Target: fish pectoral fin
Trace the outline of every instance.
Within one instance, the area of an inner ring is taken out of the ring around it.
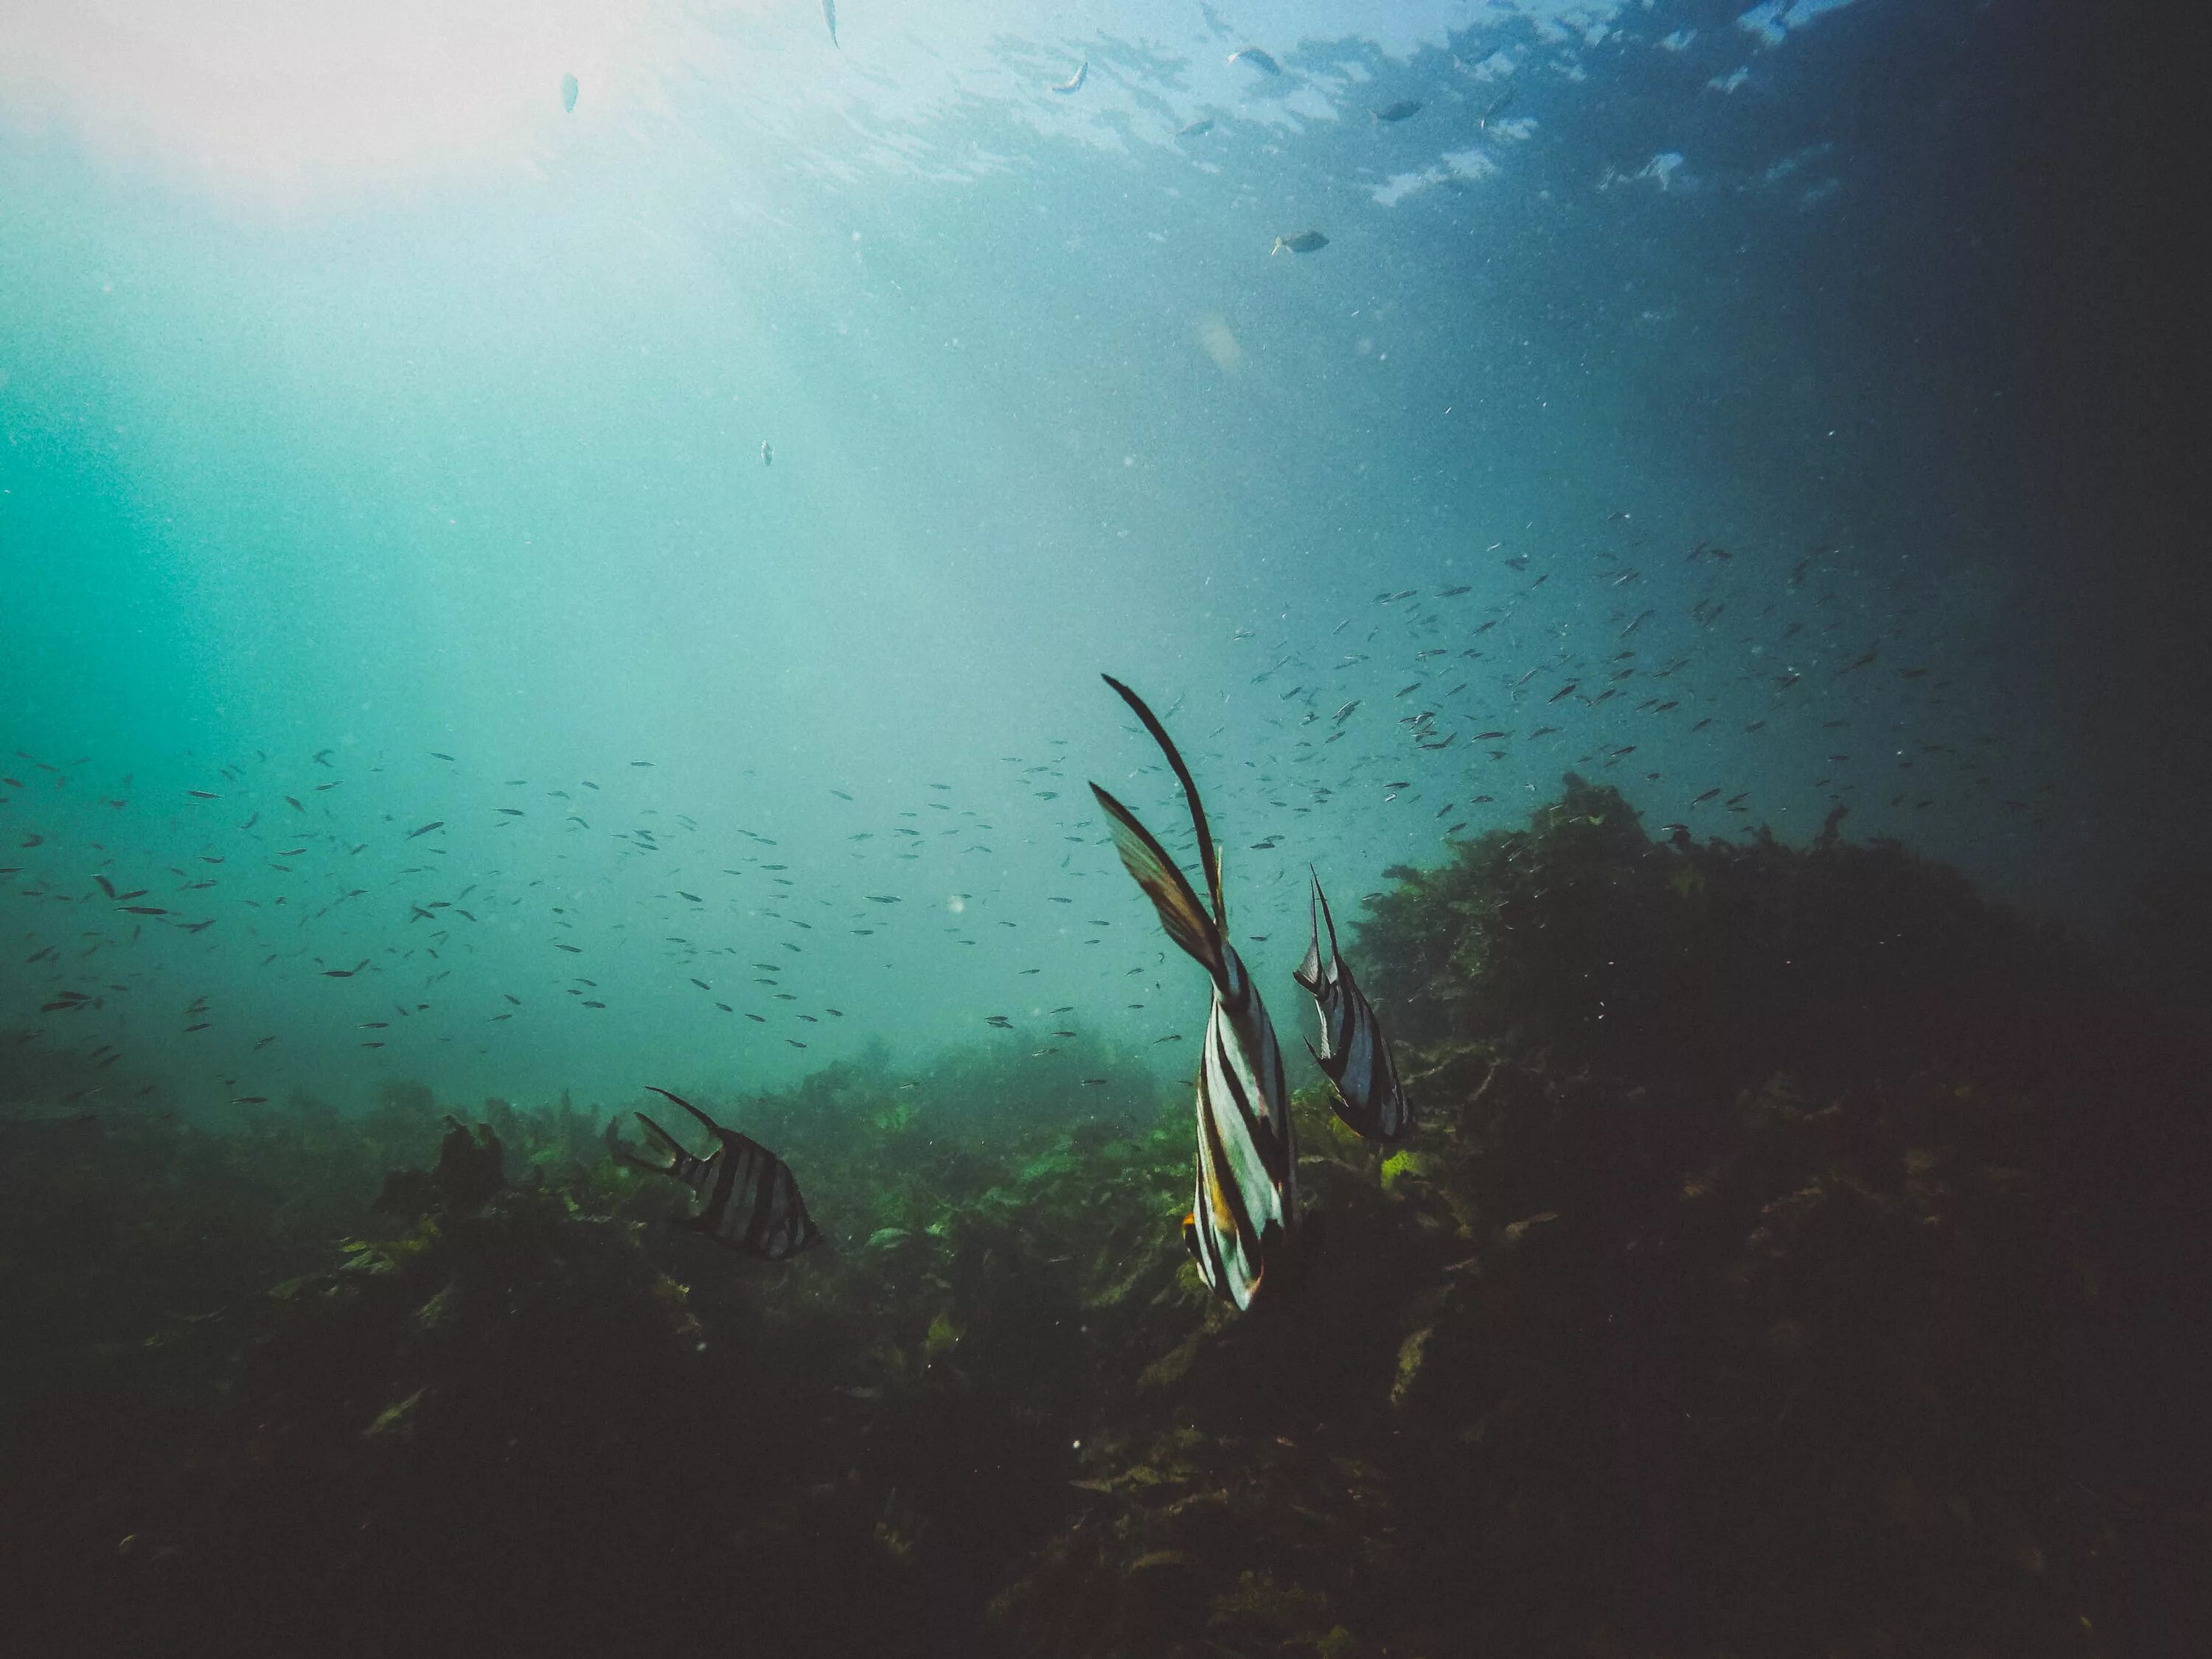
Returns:
[[[1247,1311],[1259,1304],[1272,1283],[1287,1288],[1294,1278],[1293,1265],[1288,1259],[1291,1239],[1279,1222],[1271,1217],[1261,1230],[1255,1270],[1244,1304]]]
[[[1340,1099],[1342,1096],[1341,1081],[1346,1067],[1346,1061],[1341,1056],[1333,1060],[1320,1054],[1309,1039],[1305,1044],[1316,1066],[1336,1090]]]
[[[1094,782],[1092,791],[1107,815],[1117,852],[1128,872],[1152,900],[1168,937],[1203,965],[1218,981],[1225,971],[1219,933],[1188,881],[1162,846],[1118,799]]]
[[[621,1139],[617,1127],[618,1120],[610,1119],[605,1132],[605,1138],[610,1153],[618,1163],[643,1172],[665,1176],[671,1173],[670,1167],[654,1164],[641,1157]],[[658,1127],[648,1120],[643,1120],[650,1129]]]

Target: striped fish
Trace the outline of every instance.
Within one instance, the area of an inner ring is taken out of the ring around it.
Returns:
[[[654,1149],[668,1156],[665,1165],[639,1157],[618,1139],[612,1121],[606,1133],[610,1149],[620,1161],[650,1173],[669,1176],[693,1188],[703,1203],[699,1213],[679,1223],[743,1253],[781,1261],[817,1243],[822,1232],[809,1215],[789,1167],[755,1140],[719,1125],[690,1102],[658,1087],[653,1089],[691,1114],[715,1137],[718,1144],[705,1158],[694,1157],[666,1130],[642,1113],[635,1114]]]
[[[1313,878],[1310,910],[1313,917],[1313,936],[1307,956],[1293,977],[1315,998],[1321,1023],[1322,1045],[1314,1058],[1334,1087],[1336,1115],[1361,1137],[1391,1141],[1401,1138],[1411,1127],[1412,1111],[1401,1088],[1390,1048],[1370,1004],[1357,986],[1339,951],[1333,919],[1316,874]],[[1322,926],[1327,925],[1329,953],[1325,963],[1320,948]]]
[[[1280,1050],[1259,993],[1226,934],[1218,856],[1195,786],[1178,751],[1152,711],[1131,689],[1108,676],[1107,683],[1132,708],[1164,751],[1188,800],[1211,902],[1210,915],[1173,859],[1124,805],[1095,782],[1091,787],[1107,815],[1121,860],[1152,902],[1169,937],[1208,970],[1213,993],[1195,1092],[1198,1139],[1194,1209],[1183,1220],[1183,1239],[1209,1288],[1241,1310],[1260,1296],[1272,1268],[1279,1279],[1289,1275],[1300,1229],[1294,1135]]]

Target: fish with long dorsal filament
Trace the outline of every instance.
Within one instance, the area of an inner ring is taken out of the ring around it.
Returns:
[[[641,1157],[619,1139],[614,1119],[605,1132],[609,1148],[618,1161],[641,1170],[674,1179],[691,1188],[702,1202],[698,1212],[678,1224],[743,1253],[778,1261],[811,1248],[823,1236],[807,1211],[793,1174],[782,1160],[751,1139],[720,1125],[690,1102],[669,1091],[647,1085],[698,1119],[719,1143],[704,1158],[694,1156],[668,1131],[642,1113],[634,1114],[656,1150],[666,1155],[669,1162],[659,1164]]]
[[[1328,903],[1315,873],[1310,902],[1314,928],[1308,954],[1293,978],[1314,997],[1321,1021],[1322,1047],[1310,1050],[1334,1090],[1336,1115],[1363,1138],[1390,1141],[1401,1139],[1411,1127],[1413,1113],[1402,1089],[1389,1045],[1370,1003],[1359,989],[1340,953]],[[1324,959],[1321,942],[1323,926],[1328,932],[1328,952]]]
[[[1127,686],[1107,675],[1106,683],[1127,702],[1162,750],[1187,797],[1211,902],[1211,914],[1161,843],[1109,792],[1092,783],[1124,866],[1150,898],[1170,939],[1206,969],[1213,990],[1196,1086],[1197,1149],[1194,1206],[1183,1221],[1183,1240],[1209,1288],[1240,1310],[1249,1307],[1274,1274],[1278,1281],[1290,1272],[1300,1244],[1301,1212],[1297,1187],[1295,1137],[1279,1047],[1260,994],[1227,936],[1218,858],[1196,787],[1182,757],[1148,705]]]

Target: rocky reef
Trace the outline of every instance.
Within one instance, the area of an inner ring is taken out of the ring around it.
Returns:
[[[1396,871],[1357,930],[1354,963],[1395,1033],[1419,1124],[1396,1147],[1358,1141],[1313,1089],[1297,1098],[1304,1188],[1325,1220],[1325,1245],[1297,1292],[1239,1318],[1206,1296],[1176,1238],[1189,1190],[1190,1106],[1101,1049],[1061,1075],[957,1054],[902,1085],[878,1062],[833,1067],[778,1097],[694,1096],[791,1161],[833,1242],[793,1264],[753,1264],[668,1224],[672,1188],[606,1156],[603,1109],[443,1108],[416,1087],[352,1120],[301,1100],[219,1136],[170,1119],[13,1118],[0,1127],[0,1231],[8,1305],[6,1595],[32,1651],[157,1650],[180,1627],[229,1653],[637,1650],[1077,1656],[2139,1652],[2193,1638],[2191,1586],[2212,1577],[2203,1430],[2109,1359],[2212,1283],[2188,1197],[2209,1173],[2200,1054],[2069,943],[1895,845],[1650,838],[1618,794],[1574,780],[1522,830],[1458,844],[1441,868]]]

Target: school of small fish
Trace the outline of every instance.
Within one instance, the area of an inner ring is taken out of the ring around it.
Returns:
[[[520,1012],[554,1006],[618,1020],[672,973],[746,1039],[805,1050],[848,1016],[849,996],[810,969],[809,935],[835,928],[851,939],[974,946],[973,926],[1036,927],[1034,911],[995,914],[985,874],[956,887],[950,926],[939,897],[945,870],[1004,871],[994,839],[1029,848],[1064,841],[1059,881],[1071,887],[1097,874],[1098,837],[1060,808],[1066,738],[1038,760],[1010,755],[993,790],[933,782],[919,801],[827,792],[854,809],[835,870],[819,844],[791,848],[746,824],[702,824],[635,759],[626,778],[510,779],[438,750],[450,787],[400,819],[374,793],[388,758],[372,747],[209,759],[190,785],[154,796],[93,755],[52,760],[17,750],[0,786],[0,934],[23,1006],[0,1009],[0,1060],[34,1042],[66,1052],[91,1078],[58,1099],[98,1103],[101,1075],[131,1057],[155,1070],[193,1043],[231,1042],[220,1081],[233,1103],[261,1106],[283,1091],[283,1030],[240,1029],[212,989],[264,976],[314,985],[321,1025],[417,1064],[457,1041],[489,1053]],[[1707,732],[1739,765],[1746,742],[1822,737],[1823,771],[1797,781],[1838,817],[1854,799],[1924,812],[1949,789],[1980,794],[2039,828],[2057,785],[2024,780],[2003,739],[1969,724],[1962,681],[1905,631],[1920,608],[1900,577],[1875,605],[1842,548],[1659,547],[1620,509],[1569,560],[1495,544],[1467,560],[1468,580],[1382,590],[1335,624],[1346,650],[1237,623],[1228,644],[1266,653],[1245,681],[1266,744],[1203,757],[1249,773],[1235,809],[1267,886],[1329,848],[1316,826],[1419,805],[1437,842],[1505,823],[1567,764],[1619,783],[1679,844],[1764,810],[1740,780],[1680,781],[1652,758]],[[1284,1059],[1259,988],[1230,935],[1221,860],[1187,761],[1147,703],[1109,678],[1162,753],[1192,819],[1200,884],[1119,798],[1093,783],[1115,850],[1173,942],[1206,971],[1212,995],[1196,1067],[1197,1149],[1186,1242],[1208,1286],[1240,1310],[1293,1270],[1305,1247]],[[695,1229],[745,1253],[781,1261],[819,1238],[789,1169],[771,1152],[671,1094],[715,1139],[705,1158],[640,1114],[655,1160],[616,1141],[617,1157],[696,1193]],[[1396,1141],[1413,1121],[1381,1020],[1345,961],[1321,875],[1310,867],[1310,946],[1292,980],[1315,1000],[1318,1040],[1307,1043],[1344,1122],[1362,1137]],[[621,860],[655,870],[650,911],[599,912],[546,878],[557,847],[579,836],[613,841]],[[1084,1004],[1061,1001],[1047,1014],[979,1011],[969,1018],[1050,1055],[1083,1029]],[[1085,915],[1082,931],[1052,921],[1023,976],[1073,978],[1069,953],[1121,943],[1110,917]],[[475,938],[494,927],[533,939],[544,960],[536,976],[492,982],[475,969]],[[1121,1018],[1170,1006],[1158,952],[1141,951],[1114,970],[1144,996],[1109,1012]],[[1269,253],[1317,254],[1332,238],[1315,227],[1275,234]],[[1433,110],[1407,96],[1368,109],[1377,133]],[[1265,83],[1287,78],[1276,58],[1248,46],[1227,58]],[[1688,601],[1641,604],[1661,560]],[[1045,90],[1071,98],[1087,86],[1087,57]],[[1509,86],[1475,117],[1486,131],[1514,100]],[[1208,114],[1176,130],[1193,146],[1217,129]],[[487,859],[481,844],[496,834],[528,850]],[[562,76],[562,109],[575,111],[578,79]],[[839,47],[835,3],[823,0],[830,44]],[[1184,1041],[1181,1021],[1146,1042]]]
[[[16,750],[0,780],[0,945],[9,951],[10,1006],[0,1016],[0,1060],[38,1042],[94,1075],[67,1098],[95,1098],[122,1060],[188,1079],[198,1045],[218,1043],[226,1097],[264,1100],[303,1080],[285,1068],[282,1026],[251,1027],[216,995],[250,1007],[289,980],[317,985],[318,1032],[345,1029],[397,1064],[430,1064],[449,1045],[488,1056],[558,1009],[616,1020],[661,998],[665,974],[707,1014],[816,1060],[835,1030],[866,1030],[872,1012],[820,961],[830,933],[884,952],[895,978],[992,936],[1037,940],[1013,984],[1131,985],[1133,995],[1093,1000],[1093,1018],[1122,1029],[1160,1009],[1159,959],[1113,955],[1130,942],[1080,884],[1096,878],[1097,832],[1067,816],[1065,738],[1036,757],[1006,755],[1001,781],[930,784],[918,800],[824,788],[847,823],[788,847],[757,824],[701,822],[643,758],[611,777],[504,778],[441,750],[419,757],[434,781],[409,794],[433,809],[400,817],[384,793],[401,757],[326,744],[290,759],[264,750],[213,762],[154,795],[90,755],[51,760]],[[1895,581],[1883,592],[1832,548],[1752,553],[1704,540],[1668,555],[1616,512],[1580,558],[1554,562],[1492,544],[1463,582],[1382,590],[1328,632],[1267,643],[1255,628],[1235,626],[1228,648],[1264,652],[1246,673],[1240,723],[1255,747],[1206,757],[1241,775],[1236,812],[1267,888],[1286,879],[1284,851],[1326,859],[1376,829],[1376,813],[1419,812],[1437,842],[1513,821],[1569,767],[1616,783],[1671,836],[1752,824],[1784,781],[1804,799],[1874,814],[1875,832],[1954,799],[2042,827],[2058,787],[1980,720],[1972,686],[1907,631],[1927,607]],[[1080,997],[1040,1016],[984,1003],[975,1024],[1054,1054],[1083,1019]],[[1326,970],[1318,995],[1340,997],[1316,1054],[1328,1066],[1361,1049],[1357,988]],[[1773,744],[1764,794],[1729,779],[1679,781],[1661,761],[1709,754],[1748,768],[1751,750]],[[600,902],[548,877],[579,857],[613,858],[635,889]],[[1063,884],[1042,905],[995,892],[1009,878]],[[1670,599],[1639,604],[1647,569],[1671,558]],[[478,943],[497,936],[501,983],[482,969]],[[1331,1073],[1357,1121],[1366,1097]],[[1316,884],[1311,902],[1333,941],[1335,926]],[[1861,632],[1877,599],[1886,632]]]

